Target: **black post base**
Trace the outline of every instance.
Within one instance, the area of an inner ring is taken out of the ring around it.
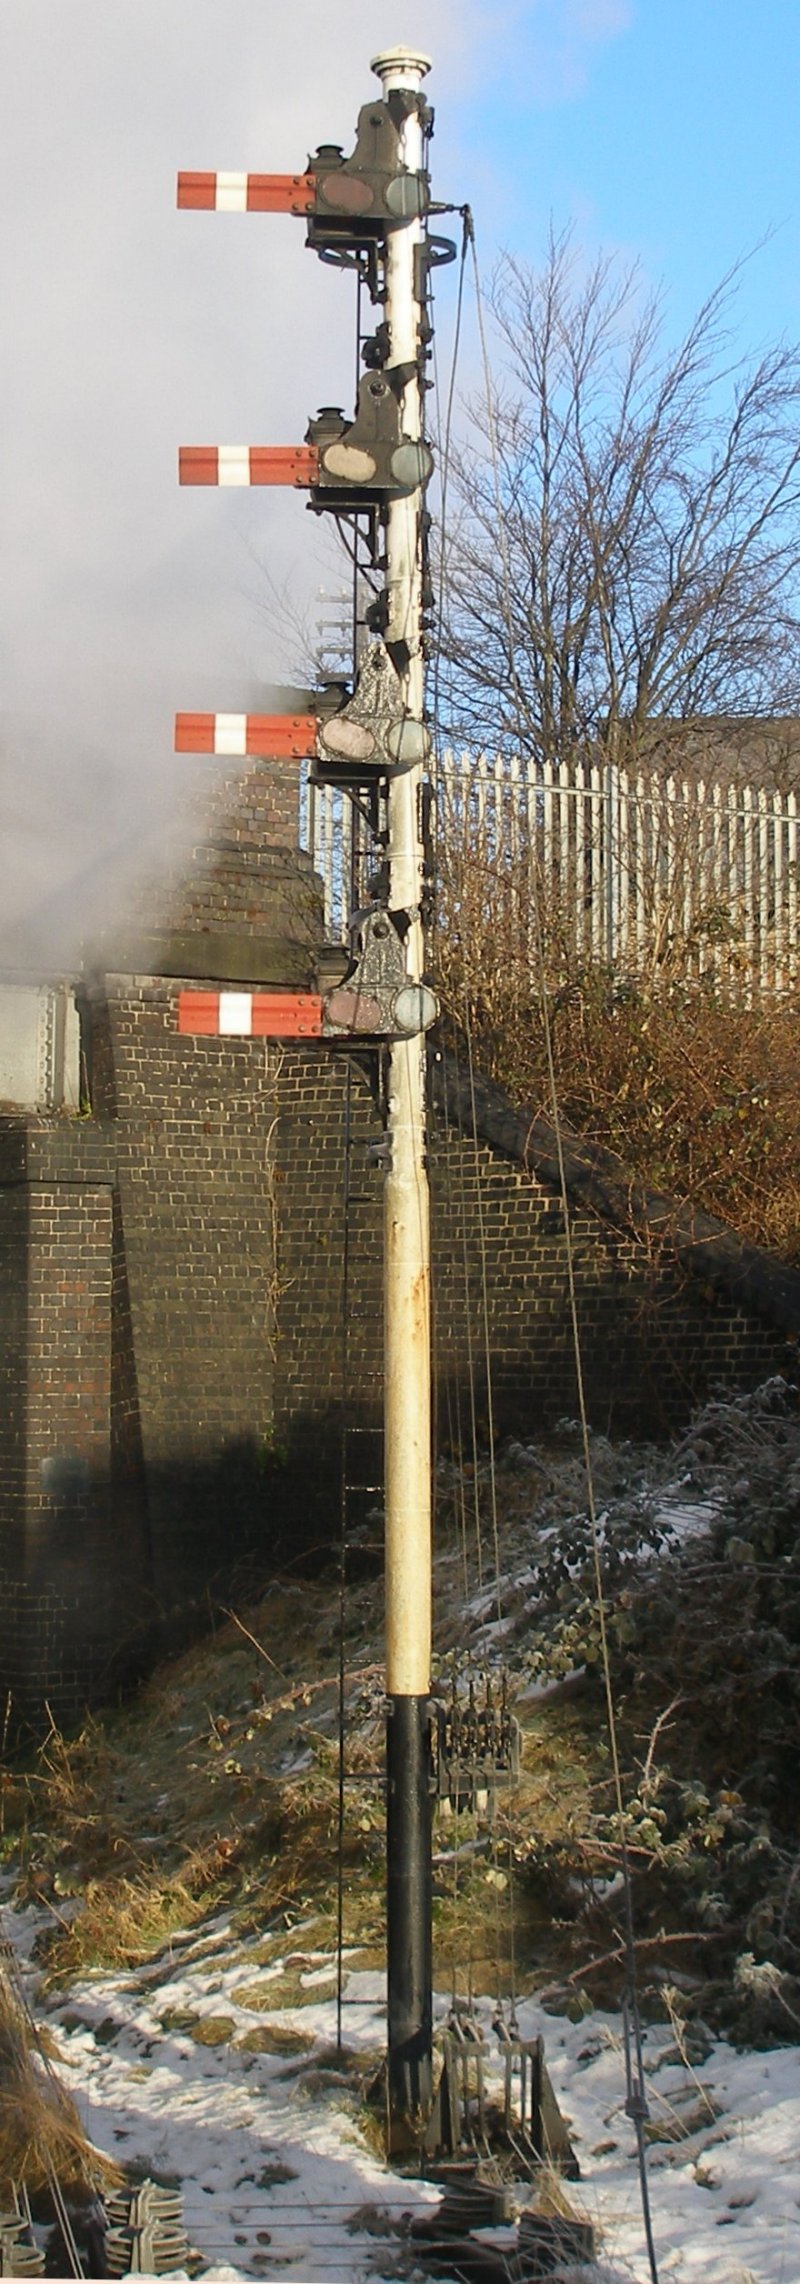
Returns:
[[[417,2131],[427,2120],[433,2099],[432,2038],[432,1754],[429,1700],[427,1696],[390,1696],[387,1723],[387,1873],[388,2101],[391,2144],[404,2134]]]

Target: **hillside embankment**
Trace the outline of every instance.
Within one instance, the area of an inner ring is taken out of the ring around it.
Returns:
[[[475,1671],[506,1685],[523,1734],[520,1779],[481,1814],[436,1815],[435,1973],[441,1989],[536,1993],[571,2013],[618,1997],[626,1974],[619,1891],[625,1858],[631,1875],[642,2003],[662,2011],[667,1989],[683,2014],[756,2039],[791,2038],[800,2017],[796,1749],[800,1686],[800,1416],[796,1392],[778,1380],[751,1397],[709,1405],[671,1449],[590,1439],[592,1502],[579,1431],[568,1421],[545,1444],[506,1442],[494,1470],[441,1461],[438,1482],[435,1691],[464,1693]],[[288,1566],[252,1604],[220,1619],[212,1637],[155,1673],[134,1703],[93,1720],[69,1740],[54,1729],[33,1758],[4,1772],[4,1849],[17,1896],[37,1898],[50,1922],[40,1959],[47,1980],[145,1957],[170,1934],[223,1903],[250,1929],[314,1908],[318,1943],[335,1952],[340,1880],[343,1937],[351,1956],[369,1968],[382,1963],[384,1866],[381,1519],[377,1509],[363,1529],[355,1578],[340,1603],[333,1574],[298,1578]],[[625,1806],[622,1828],[614,1801],[602,1639],[606,1638]],[[340,1623],[344,1648],[344,1818],[340,1836],[338,1768]]]

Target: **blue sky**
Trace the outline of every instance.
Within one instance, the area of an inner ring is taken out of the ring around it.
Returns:
[[[744,341],[800,330],[800,0],[630,0],[585,7],[548,4],[520,9],[514,31],[505,34],[487,83],[460,99],[453,124],[485,247],[502,241],[537,260],[552,212],[558,225],[573,217],[580,238],[640,258],[649,280],[664,285],[675,327],[685,326],[714,283],[749,248],[771,237],[742,280],[740,303]],[[446,88],[439,87],[443,145],[449,141]]]
[[[571,220],[590,254],[602,245],[641,262],[647,282],[665,289],[668,327],[679,332],[724,271],[761,238],[770,238],[741,278],[740,345],[800,330],[800,0],[406,0],[313,0],[277,10],[273,0],[4,0],[0,12],[0,125],[5,159],[0,241],[5,325],[0,360],[0,677],[17,759],[16,805],[35,804],[26,838],[41,871],[46,826],[58,883],[93,836],[139,845],[179,796],[170,743],[172,709],[245,704],[254,678],[294,673],[289,628],[272,600],[275,586],[313,617],[317,586],[337,583],[330,544],[295,496],[179,494],[175,466],[178,442],[292,442],[318,404],[352,398],[352,287],[304,253],[302,226],[285,219],[176,215],[173,182],[178,166],[295,169],[323,138],[351,147],[357,107],[374,91],[368,63],[375,48],[407,38],[433,53],[435,194],[472,202],[484,275],[502,244],[537,261],[552,217],[559,228]],[[8,839],[0,902],[10,912],[29,894],[26,864]],[[443,368],[453,275],[442,273]]]

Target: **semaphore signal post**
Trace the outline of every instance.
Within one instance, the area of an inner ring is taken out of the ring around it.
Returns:
[[[353,689],[340,682],[295,695],[295,707],[280,714],[180,714],[175,748],[230,757],[308,758],[312,783],[340,787],[366,821],[380,860],[367,907],[354,913],[350,952],[334,958],[335,980],[312,993],[220,988],[181,991],[177,1021],[184,1033],[314,1041],[377,1051],[384,1122],[384,1359],[387,1886],[387,2105],[390,2152],[458,2156],[478,2165],[492,2137],[528,2178],[545,2159],[574,2173],[575,2160],[549,2085],[541,2041],[520,2036],[512,1993],[508,2020],[499,1999],[495,2023],[504,2088],[499,2110],[487,2108],[482,2032],[469,2003],[455,2005],[441,2036],[442,2068],[433,2088],[431,1821],[435,1796],[456,1811],[486,1803],[519,1769],[519,1731],[503,1684],[470,1675],[467,1693],[432,1702],[430,1210],[426,1155],[426,1035],[439,1011],[425,975],[424,917],[428,892],[424,822],[430,739],[425,710],[425,628],[430,606],[425,495],[434,464],[424,431],[425,367],[430,348],[429,285],[431,267],[453,258],[456,247],[431,233],[432,204],[426,159],[433,118],[422,91],[430,59],[400,46],[372,59],[382,94],[361,107],[353,156],[326,144],[297,175],[193,174],[179,176],[179,205],[228,212],[289,212],[305,218],[308,245],[324,259],[354,271],[380,314],[374,333],[360,344],[363,363],[353,420],[329,405],[310,421],[303,444],[186,446],[179,457],[181,482],[226,486],[283,484],[308,491],[313,510],[348,522],[356,571],[364,559],[380,584],[363,617],[369,633]]]
[[[176,749],[232,756],[309,757],[317,782],[341,784],[381,825],[386,849],[382,894],[359,918],[347,972],[328,993],[182,992],[179,1024],[183,1031],[376,1043],[385,1054],[384,1321],[388,2056],[387,2073],[391,2144],[424,2127],[432,2102],[431,1826],[434,1782],[431,1728],[431,1526],[430,1221],[425,1139],[425,1034],[438,1012],[424,973],[423,778],[430,748],[424,690],[425,490],[434,464],[424,433],[424,369],[429,345],[428,282],[431,262],[451,258],[450,244],[429,236],[431,205],[426,156],[432,117],[421,88],[431,61],[400,46],[372,59],[382,93],[360,111],[355,152],[346,160],[337,146],[323,146],[299,175],[181,174],[177,200],[182,207],[230,212],[290,212],[305,219],[311,250],[359,273],[381,318],[367,343],[354,419],[329,406],[310,422],[303,444],[186,447],[180,453],[180,482],[223,487],[289,485],[309,492],[313,509],[349,519],[385,582],[367,617],[373,635],[352,694],[340,686],[306,695],[291,715],[183,714],[176,719]]]

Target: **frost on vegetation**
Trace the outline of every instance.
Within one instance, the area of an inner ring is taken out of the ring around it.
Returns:
[[[618,1999],[624,1902],[621,1839],[605,1738],[596,1566],[602,1577],[645,2018],[670,2030],[651,2054],[656,2166],[712,2208],[726,2160],[709,2138],[724,2131],[719,2032],[746,2047],[785,2047],[800,2036],[800,1871],[796,1771],[800,1678],[800,1421],[795,1390],[775,1380],[751,1397],[708,1404],[673,1450],[591,1437],[596,1526],[592,1528],[582,1438],[572,1427],[543,1442],[502,1446],[495,1478],[500,1576],[495,1573],[489,1460],[469,1480],[465,1535],[452,1462],[440,1465],[437,1689],[467,1691],[474,1666],[508,1671],[511,1701],[525,1729],[521,1789],[500,1795],[493,1825],[459,1814],[438,1828],[434,1909],[438,1986],[445,2005],[455,1959],[463,1988],[496,1989],[499,1945],[512,1942],[519,2005],[546,2003],[547,2048],[575,2056],[565,2106],[579,2119],[603,2200],[626,2128],[618,2075],[604,2088],[605,2045],[588,2054],[598,2002]],[[93,1727],[67,1747],[49,1738],[36,1779],[20,1884],[28,1900],[19,1928],[33,1942],[33,1895],[47,1924],[51,2014],[58,2012],[57,1978],[74,1980],[60,2029],[82,2069],[91,2050],[94,2089],[128,2086],[137,2113],[151,2097],[178,2102],[177,2078],[234,2105],[236,2122],[274,2086],[281,2163],[296,2163],[292,2121],[302,2111],[302,2132],[356,2134],[360,2081],[342,2086],[324,2059],[331,2045],[337,1812],[337,1686],[326,1580],[292,1599],[274,1589],[242,1631],[172,1667],[130,1715]],[[348,2028],[362,2017],[365,2047],[380,2049],[376,1994],[383,1962],[383,1673],[373,1648],[379,1589],[362,1589],[347,1696],[347,1761],[355,1776],[344,1893]],[[608,2278],[640,2273],[620,2262],[613,2233],[600,2239]],[[383,2196],[383,2182],[365,2170],[347,2211]],[[121,1999],[101,1979],[119,1968]],[[240,2271],[257,2274],[252,2244]],[[732,2283],[719,2263],[708,2282]]]
[[[610,1783],[595,1780],[569,1872],[598,1903],[610,1901],[624,1837],[645,1929],[676,1927],[702,1983],[710,1983],[715,2020],[739,2037],[766,2042],[796,2037],[800,2021],[800,1840],[797,1818],[796,1756],[800,1711],[800,1414],[796,1387],[777,1375],[751,1394],[709,1401],[670,1452],[591,1436],[592,1505],[579,1430],[565,1422],[547,1445],[505,1444],[499,1455],[497,1486],[503,1570],[466,1603],[466,1625],[453,1661],[466,1667],[478,1644],[507,1666],[530,1718],[581,1684],[601,1725],[604,1637],[623,1753],[623,1829]],[[553,1872],[553,1851],[540,1839],[529,1842],[528,1865]],[[488,1470],[478,1488],[488,1506]]]
[[[481,1549],[442,1517],[436,1602],[441,1637],[436,1687],[468,1688],[469,1667],[505,1668],[525,1734],[521,1790],[500,1796],[494,1824],[455,1814],[434,1863],[438,2008],[447,2008],[453,1959],[474,1990],[507,1989],[498,1943],[512,1941],[520,2021],[543,2033],[559,2096],[574,2125],[601,2253],[584,2284],[620,2284],[644,2276],[619,2019],[596,2008],[618,1996],[625,1886],[605,1735],[594,1554],[602,1577],[623,1776],[625,1843],[633,1881],[663,2277],[784,2284],[781,2243],[769,2215],[798,2203],[796,2112],[785,2107],[800,2019],[800,1859],[796,1777],[800,1644],[800,1427],[795,1390],[778,1380],[750,1397],[708,1404],[673,1450],[591,1438],[597,1527],[592,1533],[581,1435],[564,1427],[546,1443],[505,1445],[496,1474],[500,1576],[495,1576],[488,1460],[469,1485],[480,1513]],[[188,2181],[192,2240],[226,2247],[226,2274],[391,2275],[395,2253],[376,2244],[369,2213],[422,2201],[431,2191],[402,2182],[394,2200],[367,2130],[362,2088],[375,2077],[383,2041],[383,1803],[378,1776],[385,1714],[382,1667],[373,1664],[374,1595],[359,1605],[363,1628],[347,1686],[348,1755],[355,1776],[344,1898],[348,2064],[335,2058],[336,1677],[330,1657],[329,1582],[249,1613],[250,1633],[195,1653],[152,1684],[152,1702],[65,1745],[50,1737],[33,1786],[35,1817],[22,1846],[20,1947],[52,1973],[44,1926],[60,1946],[60,1966],[41,2002],[103,2145],[151,2171],[156,2163]],[[295,1677],[266,1666],[257,1641]]]

